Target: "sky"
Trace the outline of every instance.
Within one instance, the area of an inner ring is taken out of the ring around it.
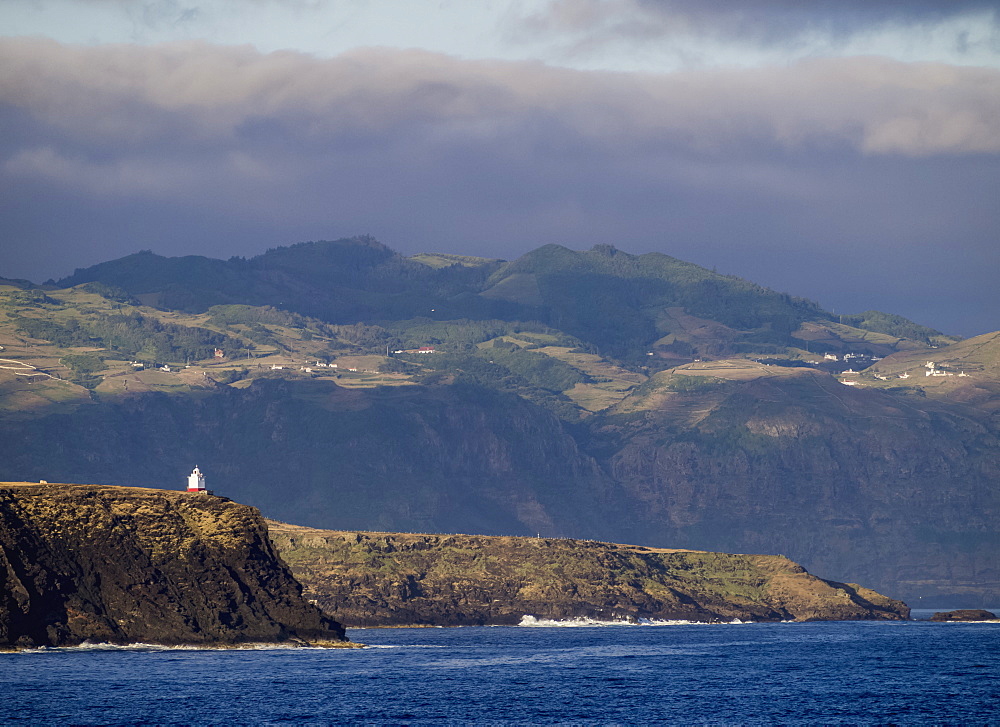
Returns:
[[[0,4],[0,276],[40,281],[147,248],[164,255],[250,256],[280,245],[369,234],[404,254],[434,251],[512,259],[545,243],[583,249],[608,242],[629,253],[661,252],[818,302],[841,314],[881,309],[963,337],[1000,329],[1000,44],[1000,0],[350,0],[3,0]]]

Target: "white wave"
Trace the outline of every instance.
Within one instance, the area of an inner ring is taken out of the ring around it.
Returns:
[[[693,625],[702,626],[732,624],[748,624],[753,622],[745,622],[739,619],[734,619],[728,622],[717,622],[713,623],[687,620],[636,619],[602,620],[585,617],[561,620],[540,618],[530,615],[524,615],[517,626],[524,627],[596,627],[619,626],[664,626]]]
[[[220,646],[200,645],[168,645],[145,643],[115,644],[99,642],[95,643],[85,642],[79,645],[55,647],[46,646],[34,647],[22,649],[17,653],[31,654],[105,652],[154,652],[177,651],[255,651],[315,649],[323,649],[327,647],[316,647],[293,644],[251,643]],[[355,647],[361,647],[361,644],[354,644]]]
[[[428,649],[449,648],[448,646],[431,644],[365,644],[365,649]]]

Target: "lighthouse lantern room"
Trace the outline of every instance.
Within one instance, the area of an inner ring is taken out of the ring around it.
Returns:
[[[205,477],[198,467],[196,466],[188,478],[187,492],[192,492],[207,493],[205,482]]]

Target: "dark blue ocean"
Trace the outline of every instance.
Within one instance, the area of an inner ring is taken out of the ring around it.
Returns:
[[[1000,724],[1000,624],[939,624],[916,621],[901,623],[853,622],[760,624],[351,630],[349,636],[372,647],[355,650],[283,649],[236,651],[77,648],[0,655],[0,720],[4,723],[99,725],[150,724],[545,724]]]

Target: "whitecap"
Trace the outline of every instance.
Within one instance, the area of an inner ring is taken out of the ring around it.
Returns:
[[[189,651],[251,651],[296,650],[305,649],[310,650],[325,649],[329,647],[318,647],[287,643],[280,644],[268,643],[250,643],[219,646],[215,645],[168,645],[145,643],[116,644],[101,642],[86,642],[73,646],[47,646],[33,647],[22,649],[17,653],[30,654],[108,652],[135,652],[139,653],[150,652]],[[355,647],[361,647],[360,643],[351,645]]]
[[[552,619],[538,618],[532,615],[524,615],[517,625],[521,627],[579,627],[662,626],[695,625],[700,626],[734,624],[749,624],[754,622],[737,619],[727,622],[716,622],[712,623],[679,619],[674,620],[664,619],[649,619],[645,618],[633,619],[603,620],[586,617],[580,617],[569,619]]]

